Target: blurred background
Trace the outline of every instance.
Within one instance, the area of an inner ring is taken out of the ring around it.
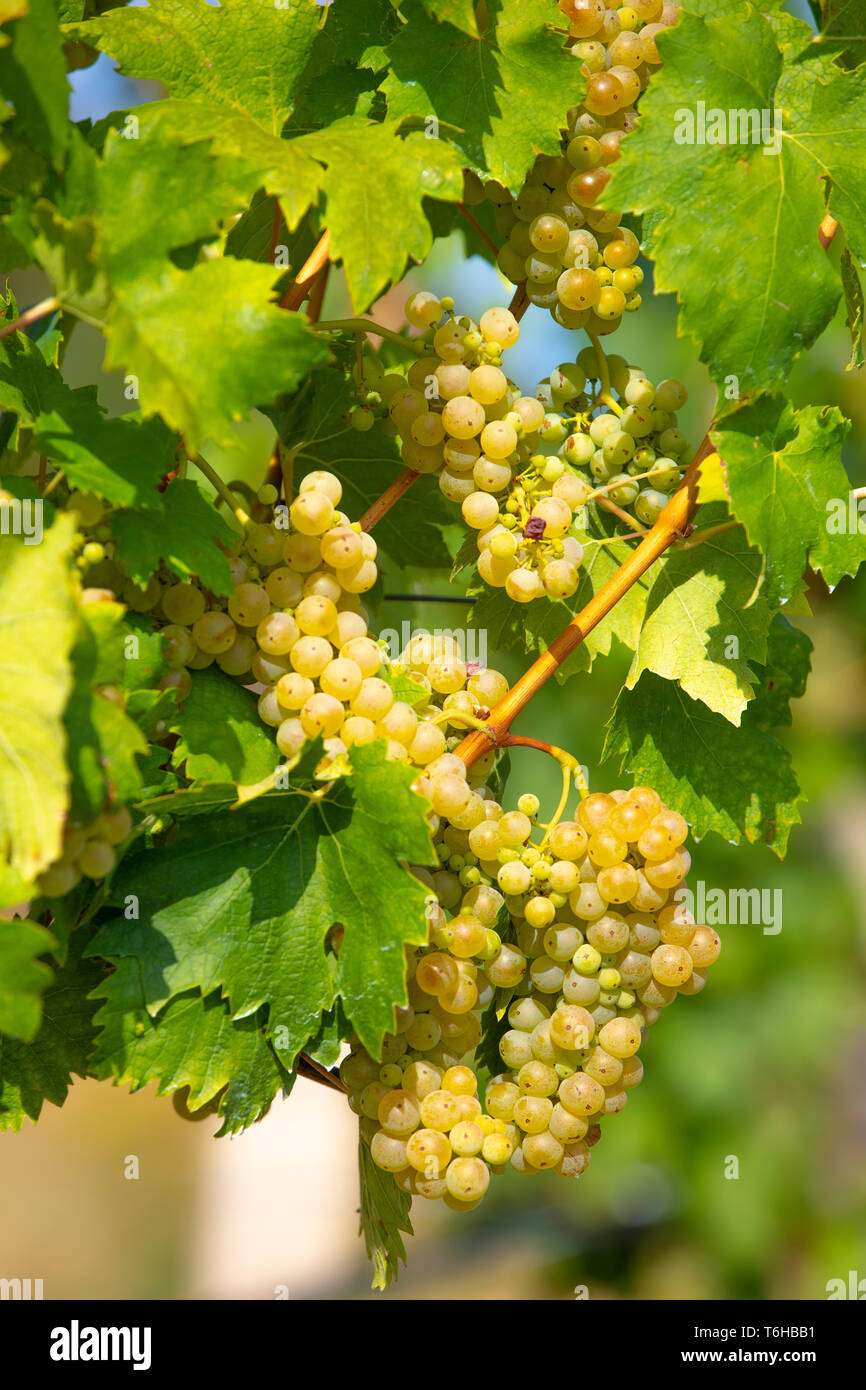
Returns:
[[[213,1140],[217,1121],[184,1122],[169,1100],[79,1080],[62,1110],[47,1105],[38,1126],[0,1138],[0,1277],[42,1278],[45,1298],[462,1298],[816,1299],[826,1297],[828,1281],[866,1277],[866,853],[866,574],[828,595],[820,580],[809,584],[810,615],[791,618],[814,641],[813,674],[784,738],[808,799],[784,865],[766,848],[735,847],[711,836],[695,849],[693,875],[712,888],[782,890],[782,931],[766,935],[760,926],[722,926],[723,952],[701,997],[678,1000],[642,1049],[647,1073],[621,1117],[610,1118],[588,1171],[578,1182],[508,1175],[495,1183],[477,1211],[461,1216],[436,1203],[415,1202],[408,1268],[388,1293],[374,1295],[357,1228],[356,1121],[339,1095],[305,1080],[257,1126],[235,1139]],[[567,747],[588,765],[595,790],[617,786],[616,769],[598,765],[606,720],[629,663],[629,653],[617,647],[591,674],[540,692],[514,729]],[[626,318],[614,347],[657,379],[675,375],[690,387],[682,428],[697,443],[712,416],[714,391],[690,341],[677,338],[675,302],[645,293],[642,312]],[[836,404],[853,422],[845,459],[854,487],[866,483],[866,395],[861,374],[844,372],[851,346],[842,316],[800,362],[790,381],[794,404]],[[509,300],[511,288],[454,235],[373,310],[380,323],[399,325],[404,297],[416,287],[452,294],[464,313]],[[530,308],[507,369],[526,391],[580,346],[542,311]],[[71,115],[95,119],[159,93],[151,84],[129,83],[104,59],[71,75]],[[422,597],[449,591],[441,577],[385,573],[385,592],[412,590],[415,603],[383,603],[379,625],[454,628],[460,610]],[[72,386],[99,378],[101,400],[112,411],[124,409],[121,376],[101,374],[102,339],[80,324],[68,349],[64,373]],[[237,451],[205,451],[224,476],[262,480],[273,432],[260,417],[240,430]],[[508,799],[532,789],[551,807],[559,796],[559,770],[540,755],[516,749]],[[341,317],[349,308],[339,275],[331,275],[323,318]],[[23,308],[45,292],[37,274],[10,277]],[[488,662],[515,678],[524,664],[488,648]]]

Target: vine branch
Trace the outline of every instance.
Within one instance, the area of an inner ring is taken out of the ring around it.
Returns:
[[[279,306],[288,310],[295,310],[299,309],[310,290],[312,282],[328,262],[330,249],[330,233],[327,228],[322,234],[313,250],[297,274],[293,283],[279,301]]]
[[[470,732],[455,751],[468,767],[492,747],[501,747],[513,721],[537,691],[624,596],[638,579],[669,546],[685,535],[697,503],[697,484],[701,463],[716,450],[706,435],[679,486],[647,535],[617,570],[518,681],[493,710],[484,730]]]

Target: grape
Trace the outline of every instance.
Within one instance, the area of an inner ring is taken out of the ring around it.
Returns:
[[[237,633],[234,621],[224,613],[214,610],[209,610],[202,614],[193,624],[193,636],[199,648],[208,653],[216,655],[227,652],[234,643]]]
[[[170,623],[191,626],[204,612],[206,605],[204,596],[198,588],[189,583],[180,583],[166,587],[162,594],[162,603],[163,611]]]
[[[117,859],[115,851],[111,845],[103,841],[97,840],[90,840],[79,853],[76,861],[78,869],[88,877],[98,880],[107,876],[114,869]]]

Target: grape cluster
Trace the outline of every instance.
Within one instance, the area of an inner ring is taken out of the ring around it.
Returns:
[[[654,387],[644,372],[617,356],[605,356],[603,366],[593,345],[581,350],[576,363],[562,363],[539,387],[537,398],[547,411],[538,432],[539,449],[552,448],[552,454],[537,452],[499,497],[474,491],[462,503],[463,520],[477,531],[479,576],[491,587],[504,587],[512,601],[525,604],[540,596],[564,600],[577,591],[589,501],[607,499],[620,509],[629,509],[641,523],[652,526],[681,480],[690,446],[677,425],[676,411],[686,403],[687,391],[680,381],[666,380]]]
[[[407,322],[429,340],[429,352],[419,357],[404,376],[396,372],[386,373],[375,358],[364,358],[365,403],[351,410],[348,422],[358,428],[370,428],[378,414],[385,413],[385,430],[399,437],[402,462],[418,473],[438,473],[440,489],[449,500],[460,504],[471,491],[497,492],[508,486],[516,468],[530,455],[545,412],[536,399],[524,396],[500,367],[502,352],[519,339],[519,324],[507,308],[489,308],[477,323],[468,316],[455,316],[451,299],[442,300],[425,291],[411,295],[405,306]]]
[[[37,880],[37,891],[40,896],[55,898],[63,896],[76,887],[83,877],[98,881],[110,874],[117,861],[116,847],[128,838],[133,828],[133,819],[128,807],[122,806],[115,809],[106,809],[92,822],[84,824],[69,819],[65,826],[61,856],[43,872]]]
[[[689,869],[686,822],[646,786],[587,796],[578,806],[576,820],[552,823],[534,844],[539,802],[532,794],[521,798],[509,813],[448,754],[426,770],[416,785],[432,800],[440,865],[436,871],[413,870],[430,888],[429,942],[408,958],[408,1006],[397,1010],[397,1029],[385,1039],[380,1061],[355,1043],[340,1070],[373,1160],[410,1193],[444,1200],[457,1210],[471,1210],[506,1163],[522,1174],[552,1168],[565,1177],[584,1172],[604,1117],[619,1113],[644,1074],[638,1054],[646,1030],[677,995],[699,993],[721,946],[715,931],[696,924],[677,896]],[[506,1070],[491,1077],[480,1103],[474,1050],[481,1038],[480,1014],[495,1001],[507,1015],[498,1049]]]
[[[559,156],[539,156],[516,198],[496,180],[481,186],[476,179],[468,193],[470,201],[485,197],[495,205],[497,228],[506,239],[496,260],[500,270],[513,284],[524,282],[530,303],[549,309],[557,322],[567,329],[582,328],[599,337],[615,330],[625,313],[640,308],[643,272],[636,264],[640,248],[636,236],[621,224],[621,212],[599,210],[596,203],[610,180],[610,167],[619,158],[621,141],[635,126],[637,115],[634,105],[660,60],[655,40],[659,31],[677,23],[679,5],[668,0],[636,0],[629,6],[595,0],[558,0],[568,24],[568,44],[586,79],[585,100],[567,113],[567,131]]]

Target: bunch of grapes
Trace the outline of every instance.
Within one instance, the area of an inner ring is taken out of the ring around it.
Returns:
[[[509,310],[498,306],[485,311],[478,323],[466,316],[454,317],[452,300],[442,300],[424,291],[410,296],[405,309],[407,321],[429,339],[430,351],[411,365],[405,377],[396,372],[386,373],[376,359],[365,358],[363,368],[365,383],[374,389],[365,395],[366,404],[350,412],[349,422],[364,429],[374,422],[376,408],[387,413],[386,428],[399,437],[403,463],[418,473],[439,473],[439,488],[448,499],[459,504],[471,491],[498,492],[507,486],[517,466],[532,454],[533,440],[545,413],[535,399],[524,396],[500,367],[502,352],[519,339],[519,324]]]
[[[620,509],[630,509],[641,524],[652,525],[681,480],[690,448],[678,426],[676,411],[686,403],[687,391],[681,382],[667,379],[654,387],[644,372],[612,354],[600,366],[594,345],[581,350],[576,364],[562,363],[538,389],[538,399],[547,410],[538,432],[539,449],[553,448],[553,454],[535,453],[498,498],[479,491],[470,494],[461,505],[464,521],[478,532],[478,572],[486,584],[504,588],[513,601],[523,604],[543,595],[556,600],[571,597],[578,587],[589,501],[606,499]],[[589,380],[596,381],[596,390],[587,390]]]
[[[621,141],[637,122],[635,103],[660,60],[655,40],[659,31],[677,23],[679,5],[668,0],[634,0],[630,7],[598,0],[559,0],[559,7],[568,21],[568,43],[587,81],[583,103],[567,112],[567,131],[560,156],[539,156],[516,198],[494,180],[476,193],[495,204],[498,230],[506,238],[496,261],[502,273],[515,284],[524,282],[529,302],[549,309],[557,322],[569,329],[583,328],[597,336],[613,332],[624,314],[640,308],[643,273],[636,263],[640,247],[633,233],[620,225],[622,213],[598,210],[596,203],[610,179],[609,167],[619,158]]]
[[[116,847],[128,838],[133,828],[133,819],[128,807],[105,809],[93,822],[82,824],[70,819],[66,822],[61,856],[43,872],[37,880],[37,890],[39,895],[49,898],[61,897],[74,889],[84,876],[98,882],[110,874],[117,861]]]
[[[408,958],[408,1007],[397,1010],[396,1032],[386,1037],[380,1061],[355,1044],[340,1070],[373,1160],[410,1193],[444,1200],[456,1210],[471,1210],[507,1162],[521,1174],[552,1168],[564,1176],[578,1176],[585,1170],[603,1118],[620,1112],[644,1073],[638,1053],[647,1029],[676,995],[699,993],[721,946],[715,931],[696,924],[679,899],[689,867],[686,822],[646,786],[586,796],[574,819],[539,827],[537,797],[528,794],[508,813],[452,755],[431,764],[416,785],[432,802],[440,868],[412,870],[431,888],[429,942]],[[495,1002],[508,1016],[498,1047],[506,1070],[491,1077],[479,1102],[475,1050],[481,1038],[480,1013]]]

